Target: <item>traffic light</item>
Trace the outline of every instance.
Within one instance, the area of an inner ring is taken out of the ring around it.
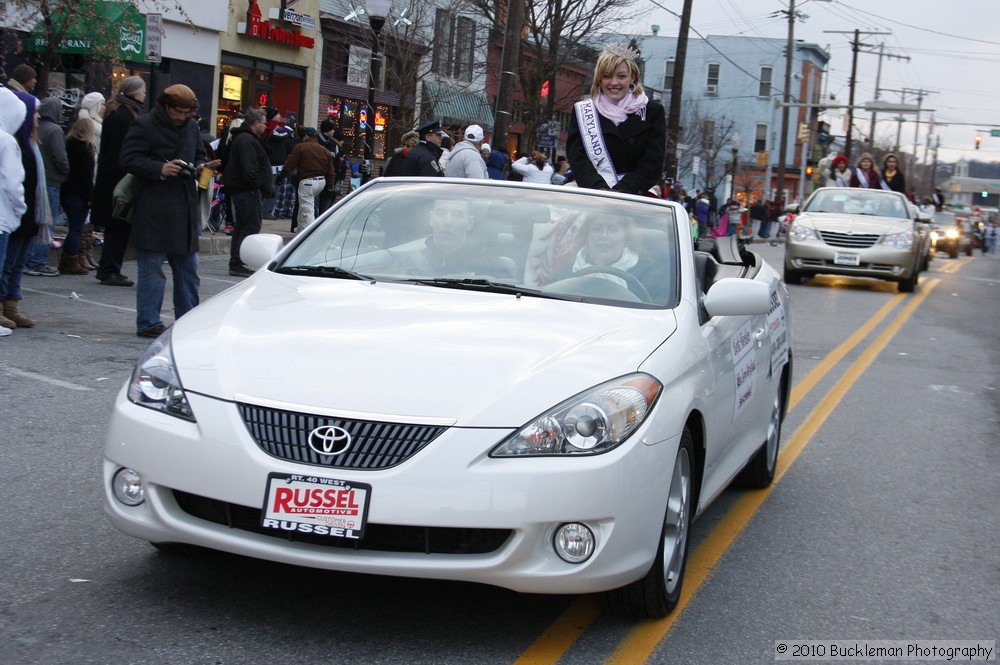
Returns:
[[[980,149],[980,145],[982,140],[982,135],[977,133],[975,137],[975,149],[978,150]]]

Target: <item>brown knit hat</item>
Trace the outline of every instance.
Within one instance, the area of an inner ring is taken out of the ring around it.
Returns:
[[[161,103],[180,109],[193,110],[197,105],[197,100],[194,92],[188,86],[181,84],[175,84],[166,88],[163,92],[160,98]]]

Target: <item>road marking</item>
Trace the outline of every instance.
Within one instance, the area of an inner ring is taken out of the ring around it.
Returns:
[[[849,391],[919,306],[939,283],[941,279],[931,279],[907,304],[889,325],[856,360],[810,413],[789,440],[778,460],[773,484],[766,489],[745,492],[699,546],[689,560],[679,603],[672,613],[663,619],[642,622],[632,629],[606,661],[608,665],[644,663],[676,622],[688,602],[711,575],[715,567],[795,461]]]
[[[4,365],[0,365],[0,372],[16,377],[36,380],[60,387],[78,391],[90,391],[94,388],[57,379],[40,374],[19,369]]]
[[[804,422],[788,441],[778,459],[773,484],[766,489],[745,492],[693,552],[688,561],[680,600],[673,612],[663,619],[643,621],[630,631],[606,661],[606,665],[630,665],[646,661],[669,631],[689,601],[711,574],[715,567],[822,425],[854,384],[905,322],[941,280],[932,279],[913,297],[890,325],[858,358],[806,418]],[[557,663],[600,614],[593,596],[580,596],[515,660],[515,665],[548,665]],[[863,326],[829,354],[794,387],[789,402],[789,412],[848,353],[908,296],[900,293],[893,297]]]
[[[134,314],[137,311],[133,308],[95,301],[80,297],[76,298],[60,293],[36,289],[26,288],[22,287],[23,291],[37,294],[46,295],[63,299],[72,300],[76,302],[90,304],[111,309]],[[161,311],[161,317],[174,319],[172,311]]]

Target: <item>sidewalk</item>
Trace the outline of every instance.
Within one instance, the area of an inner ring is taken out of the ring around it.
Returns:
[[[231,237],[220,231],[214,233],[205,230],[199,238],[200,248],[200,253],[219,254],[229,254],[231,245]],[[284,240],[285,244],[296,235],[289,230],[291,223],[289,218],[275,220],[271,219],[262,220],[261,233],[268,233],[280,235]]]

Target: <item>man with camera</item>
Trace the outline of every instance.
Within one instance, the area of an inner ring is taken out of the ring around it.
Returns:
[[[197,105],[195,94],[187,85],[175,84],[164,89],[151,112],[134,119],[122,147],[120,162],[123,169],[137,177],[141,183],[136,194],[130,243],[137,251],[137,336],[156,338],[167,329],[161,318],[166,279],[162,266],[165,261],[169,263],[173,278],[173,301],[176,319],[199,304],[198,250],[201,225],[196,177],[199,168],[218,166],[218,160],[208,163],[197,123],[190,117]]]

